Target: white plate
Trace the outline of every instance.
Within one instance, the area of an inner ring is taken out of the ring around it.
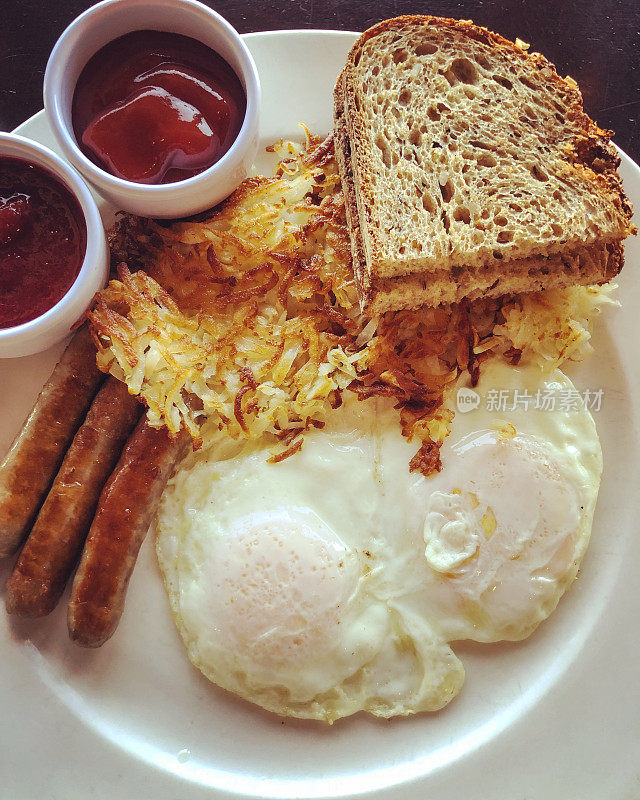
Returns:
[[[620,281],[621,310],[609,309],[597,324],[595,356],[570,373],[579,387],[604,388],[604,404],[596,419],[605,454],[605,471],[590,547],[579,578],[550,620],[530,639],[517,645],[462,645],[455,648],[466,666],[467,680],[460,697],[441,713],[385,722],[361,715],[331,726],[279,719],[214,688],[190,665],[170,617],[150,539],[146,541],[132,579],[123,620],[114,638],[98,651],[79,650],[66,637],[65,602],[49,619],[17,624],[0,611],[0,798],[189,800],[230,797],[345,797],[368,792],[389,799],[598,800],[640,796],[640,644],[639,425],[640,370],[637,357],[637,322],[640,315],[639,242],[627,245],[627,265]],[[262,140],[265,145],[282,136],[295,137],[299,120],[321,135],[331,128],[331,89],[355,36],[338,32],[293,31],[247,35],[263,81]],[[0,363],[0,453],[6,449],[58,356],[58,348],[38,356]],[[56,148],[42,113],[22,125],[19,132]],[[628,193],[640,208],[640,169],[623,155],[622,171]],[[0,566],[2,586],[11,565]]]

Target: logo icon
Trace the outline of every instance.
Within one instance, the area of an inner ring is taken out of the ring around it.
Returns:
[[[456,399],[457,410],[461,413],[466,413],[476,409],[480,405],[481,399],[480,395],[471,388],[462,387],[457,390]]]

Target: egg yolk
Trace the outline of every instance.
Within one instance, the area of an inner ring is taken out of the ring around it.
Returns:
[[[216,539],[211,560],[214,572],[208,576],[206,606],[216,627],[219,639],[227,640],[229,650],[237,653],[242,660],[268,668],[305,663],[333,644],[342,617],[357,588],[360,571],[357,557],[320,518],[309,512],[280,509],[272,512],[258,512],[239,519],[226,534]]]
[[[424,528],[425,556],[430,567],[450,585],[464,607],[470,608],[488,624],[509,620],[514,626],[526,622],[556,589],[558,583],[571,571],[581,515],[577,488],[540,445],[529,437],[519,435],[506,439],[489,431],[469,437],[456,448],[458,457],[456,479],[460,486],[446,491],[435,491],[429,498]]]

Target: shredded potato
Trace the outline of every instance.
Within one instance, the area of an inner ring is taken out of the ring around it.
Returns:
[[[609,301],[609,288],[575,288],[434,309],[388,313],[374,320],[360,314],[352,273],[349,240],[331,138],[322,142],[308,134],[305,146],[283,141],[271,148],[281,157],[274,177],[249,179],[207,218],[164,226],[150,220],[123,215],[110,235],[116,277],[98,296],[89,316],[97,346],[99,367],[123,381],[147,403],[149,424],[176,431],[185,425],[197,446],[223,435],[234,439],[272,437],[274,463],[299,450],[306,430],[320,426],[348,388],[360,397],[387,396],[395,399],[404,436],[417,439],[419,449],[410,468],[426,473],[440,468],[439,446],[449,431],[454,414],[442,404],[448,390],[464,370],[477,382],[482,362],[490,357],[527,358],[552,366],[587,354],[590,318],[601,303]]]
[[[504,323],[494,328],[494,334],[503,343],[523,352],[524,356],[538,363],[543,368],[555,369],[567,360],[580,361],[592,352],[591,339],[591,320],[606,305],[620,305],[611,296],[617,287],[614,283],[601,286],[576,286],[523,295],[511,299],[503,304],[502,312]]]

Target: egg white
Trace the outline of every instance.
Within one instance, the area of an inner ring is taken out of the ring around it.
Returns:
[[[576,391],[568,378],[559,369],[546,376],[532,366],[517,368],[499,362],[487,363],[477,390],[483,402],[473,412],[456,414],[452,431],[441,448],[442,472],[402,485],[392,477],[401,472],[412,447],[386,431],[382,436],[381,463],[385,465],[384,485],[388,506],[405,509],[401,525],[395,524],[402,542],[395,545],[400,552],[421,548],[425,557],[388,571],[389,583],[415,587],[401,602],[424,607],[433,626],[446,641],[469,639],[484,642],[524,639],[549,616],[576,575],[589,540],[602,469],[602,455],[594,420],[582,403],[575,409],[547,411],[521,407],[487,411],[485,403],[489,389],[505,390],[507,398],[514,398],[514,390],[534,396],[539,389],[559,397]],[[464,523],[448,530],[442,524],[448,520],[442,501],[455,505],[448,518]]]
[[[350,396],[322,430],[310,431],[300,452],[278,464],[269,464],[266,446],[256,442],[230,443],[188,456],[163,496],[157,524],[157,553],[175,620],[193,663],[213,682],[269,710],[286,715],[330,721],[363,710],[383,717],[440,709],[460,691],[465,673],[448,642],[466,638],[487,642],[525,637],[550,614],[576,573],[588,541],[601,471],[601,454],[593,420],[587,410],[561,412],[507,411],[497,415],[482,409],[456,416],[452,431],[442,449],[443,471],[427,478],[408,470],[416,446],[401,437],[396,412],[386,399],[361,402]],[[501,389],[573,388],[560,371],[545,377],[532,368],[515,368],[497,363],[486,367],[478,390]]]

